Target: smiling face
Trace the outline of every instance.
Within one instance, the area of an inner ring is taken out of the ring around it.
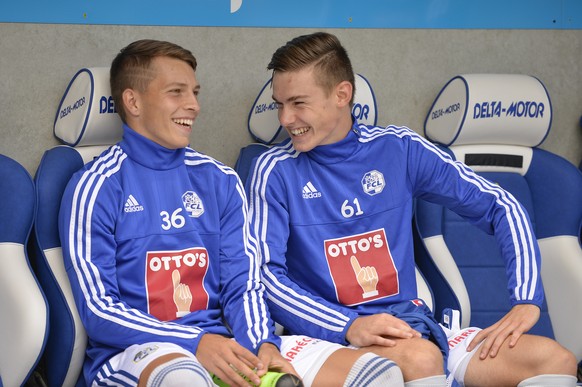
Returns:
[[[190,142],[190,135],[192,131],[192,126],[199,112],[198,94],[200,87],[196,79],[194,70],[188,63],[178,59],[163,56],[152,59],[150,70],[152,79],[148,84],[145,90],[126,89],[123,93],[123,100],[126,108],[127,120],[128,125],[134,130],[145,137],[169,149],[176,149],[186,147]]]
[[[273,99],[277,103],[279,120],[292,139],[294,148],[301,152],[307,152],[320,145],[332,144],[341,140],[345,137],[351,128],[350,102],[352,90],[351,84],[346,81],[339,83],[330,91],[326,90],[316,82],[316,71],[312,65],[293,71],[274,71],[272,84],[273,88]]]

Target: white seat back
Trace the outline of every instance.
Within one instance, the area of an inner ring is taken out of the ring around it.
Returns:
[[[30,265],[26,248],[33,221],[36,205],[33,180],[23,166],[8,157],[0,155],[0,226],[0,373],[1,383],[7,386],[22,386],[29,378],[38,363],[46,343],[48,328],[48,309],[44,295]]]
[[[538,148],[550,131],[552,119],[552,107],[548,92],[540,80],[530,76],[507,74],[471,74],[456,76],[448,82],[437,97],[425,120],[425,136],[440,145],[455,159],[464,162],[480,175],[498,184],[514,195],[527,211],[539,242],[542,260],[541,274],[546,297],[541,319],[531,332],[555,338],[582,360],[582,332],[576,323],[582,320],[582,304],[579,300],[582,290],[582,251],[578,240],[582,218],[582,175],[576,166],[559,156]],[[501,258],[495,238],[474,227],[447,209],[419,201],[416,210],[416,221],[425,252],[416,257],[435,294],[437,312],[446,306],[461,309],[463,326],[474,325],[485,327],[494,323],[510,309],[504,261]]]
[[[84,68],[77,72],[73,77],[65,92],[57,111],[54,127],[54,135],[66,145],[57,146],[45,152],[35,175],[35,179],[39,208],[35,221],[35,245],[38,275],[47,296],[50,308],[50,338],[45,353],[47,383],[52,386],[65,386],[84,385],[82,370],[87,342],[86,334],[76,308],[68,277],[65,271],[58,228],[58,216],[62,194],[72,174],[112,145],[121,139],[122,123],[112,103],[109,82],[109,68]]]

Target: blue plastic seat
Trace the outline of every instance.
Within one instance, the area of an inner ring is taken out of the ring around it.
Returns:
[[[582,217],[582,174],[578,168],[563,158],[538,147],[547,136],[551,126],[552,108],[548,93],[542,83],[536,78],[524,75],[474,74],[455,77],[448,82],[436,99],[425,120],[425,137],[439,144],[454,158],[468,165],[477,173],[512,193],[528,212],[540,247],[542,262],[541,272],[546,298],[541,318],[530,332],[554,338],[582,359],[582,330],[578,327],[582,317],[582,252],[578,238]],[[462,326],[490,326],[508,312],[510,307],[505,265],[502,259],[494,236],[487,234],[446,208],[419,200],[416,206],[415,216],[417,227],[417,263],[427,278],[435,296],[435,314],[447,306],[459,309],[462,315]]]
[[[64,265],[58,227],[58,217],[62,195],[71,176],[84,165],[121,138],[121,122],[111,103],[108,68],[86,68],[76,73],[69,84],[58,108],[54,129],[54,136],[65,144],[47,150],[43,156],[35,175],[36,194],[38,201],[38,210],[35,218],[34,247],[37,274],[47,297],[50,310],[50,333],[43,359],[47,385],[52,386],[84,386],[85,382],[82,376],[82,370],[87,342],[87,336],[77,311],[66,271]]]
[[[46,342],[48,329],[48,309],[44,295],[28,260],[27,245],[36,208],[34,185],[30,174],[17,161],[0,154],[0,330],[0,385],[11,386],[21,386],[29,379],[40,359]]]

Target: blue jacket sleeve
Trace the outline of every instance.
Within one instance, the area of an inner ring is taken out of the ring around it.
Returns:
[[[226,321],[232,329],[236,340],[248,349],[256,353],[262,343],[267,342],[280,346],[280,339],[274,334],[275,328],[265,301],[264,287],[260,280],[260,264],[257,253],[256,240],[251,237],[248,215],[248,208],[244,188],[237,175],[233,171],[228,177],[227,188],[222,191],[227,193],[223,201],[223,210],[221,216],[221,285],[222,289],[220,297]]]
[[[511,304],[529,303],[541,306],[544,296],[542,284],[540,277],[541,261],[539,248],[529,216],[524,208],[513,195],[496,184],[478,175],[464,163],[454,160],[446,153],[417,135],[411,135],[409,139],[409,177],[416,195],[428,201],[443,205],[461,216],[488,234],[494,235],[505,263]]]

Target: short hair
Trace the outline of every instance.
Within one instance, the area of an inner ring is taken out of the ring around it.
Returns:
[[[146,90],[149,84],[153,79],[153,74],[149,71],[153,59],[157,57],[169,57],[181,60],[188,63],[196,72],[197,63],[196,59],[190,51],[176,44],[170,42],[147,39],[136,41],[121,49],[112,62],[110,70],[110,84],[112,96],[117,112],[124,123],[126,123],[126,114],[123,106],[122,95],[126,89],[134,89],[142,92]]]
[[[329,94],[336,85],[343,81],[349,81],[352,85],[353,91],[350,103],[352,105],[355,93],[355,78],[351,62],[345,49],[335,35],[324,32],[315,32],[317,33],[299,36],[289,41],[283,46],[276,50],[272,57],[267,69],[277,72],[297,71],[313,64],[317,75],[316,82]]]

